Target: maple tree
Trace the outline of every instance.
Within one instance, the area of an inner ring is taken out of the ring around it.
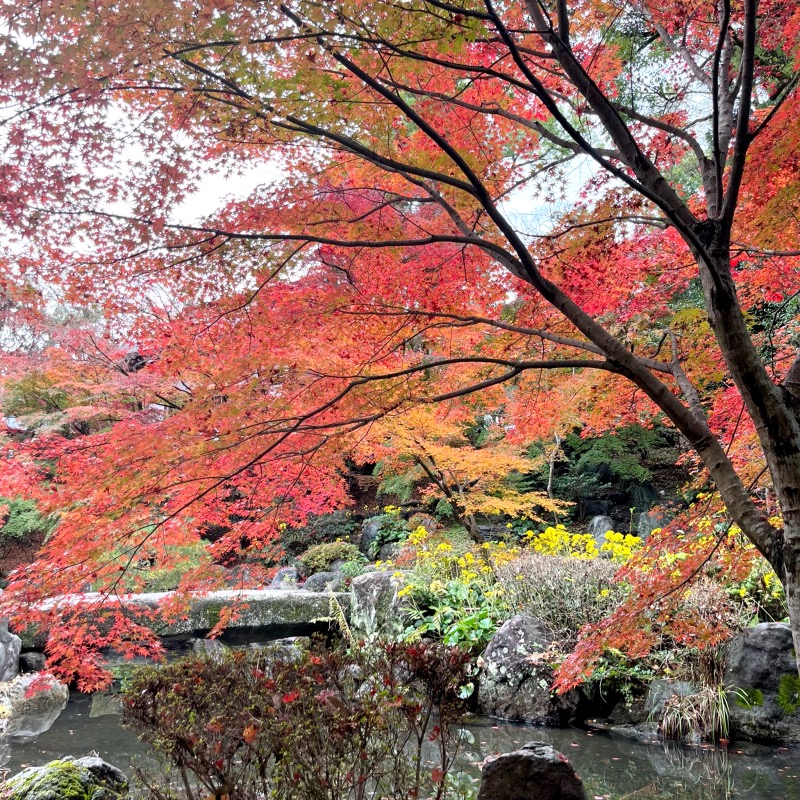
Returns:
[[[488,0],[292,0],[271,6],[251,0],[94,4],[4,1],[0,56],[3,148],[0,205],[8,235],[1,280],[6,386],[19,387],[34,372],[68,401],[49,411],[85,428],[11,442],[0,493],[36,495],[62,515],[42,557],[49,568],[21,571],[6,596],[36,619],[39,600],[90,584],[113,589],[126,560],[220,528],[219,550],[273,540],[281,526],[348,503],[341,465],[378,421],[420,406],[446,404],[466,416],[502,408],[508,445],[561,436],[569,419],[598,429],[661,417],[681,433],[714,483],[730,517],[783,580],[798,654],[800,650],[800,366],[795,354],[798,238],[798,8],[789,0],[504,2]],[[188,222],[180,207],[210,173],[275,173],[281,176]],[[56,301],[69,309],[93,309],[96,319],[52,319]],[[525,221],[515,209],[545,207],[550,216]],[[122,560],[102,557],[117,542]]]
[[[476,516],[501,516],[542,521],[543,515],[565,509],[565,505],[542,493],[521,490],[511,476],[520,477],[534,468],[535,462],[522,454],[519,447],[510,446],[501,426],[489,415],[481,421],[477,437],[464,422],[439,417],[435,412],[441,408],[423,406],[410,409],[399,416],[389,415],[375,424],[366,440],[355,452],[367,463],[379,463],[381,469],[411,488],[419,482],[421,501],[435,504],[436,513],[451,516],[465,527],[473,542],[483,543]]]

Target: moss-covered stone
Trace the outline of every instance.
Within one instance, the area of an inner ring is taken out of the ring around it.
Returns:
[[[780,680],[776,701],[781,710],[787,714],[794,714],[800,707],[800,677],[796,674],[784,674]]]
[[[205,635],[217,625],[226,609],[233,607],[237,612],[225,629],[231,631],[242,629],[259,629],[268,636],[272,631],[277,638],[292,635],[306,635],[318,630],[320,620],[328,617],[330,600],[327,594],[282,589],[264,590],[225,590],[190,599],[186,615],[164,622],[153,618],[152,612],[173,597],[173,593],[156,593],[129,595],[119,601],[134,618],[140,612],[139,620],[160,636]],[[47,639],[47,631],[26,629],[23,633],[23,644],[28,647],[42,649]],[[94,616],[97,602],[102,599],[96,592],[74,595],[69,599],[72,605],[85,604]],[[336,593],[335,598],[347,614],[351,596],[347,593]]]
[[[124,800],[128,792],[128,781],[120,771],[98,758],[87,758],[76,761],[71,756],[42,766],[27,769],[7,780],[0,790],[0,800]]]
[[[764,706],[764,696],[762,690],[751,687],[749,688],[739,688],[736,692],[736,704],[742,708],[750,709],[756,706]]]

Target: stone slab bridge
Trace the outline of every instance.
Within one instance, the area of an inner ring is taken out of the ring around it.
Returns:
[[[235,616],[226,626],[221,638],[224,643],[234,645],[257,641],[270,641],[293,636],[304,636],[329,632],[331,619],[340,613],[348,618],[351,604],[351,592],[309,592],[297,589],[257,589],[216,591],[190,597],[188,608],[180,617],[168,622],[158,619],[150,619],[149,614],[176,596],[173,592],[122,595],[109,598],[99,593],[83,593],[61,598],[50,602],[61,604],[66,603],[84,608],[88,617],[113,604],[120,604],[134,616],[139,609],[142,613],[142,621],[158,633],[167,647],[171,645],[179,646],[188,639],[205,637],[219,622],[224,609],[232,607],[236,610]],[[22,649],[39,651],[44,648],[48,631],[29,628],[16,631],[22,639]]]

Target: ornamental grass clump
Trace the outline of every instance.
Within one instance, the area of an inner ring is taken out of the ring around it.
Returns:
[[[468,681],[468,656],[461,651],[419,642],[413,645],[390,644],[351,651],[316,648],[292,659],[281,660],[258,653],[238,651],[221,660],[190,658],[136,674],[125,694],[125,722],[154,748],[165,775],[137,768],[137,775],[152,800],[198,800],[212,796],[241,800],[406,800],[410,797],[455,800],[461,791],[451,772],[459,738],[459,720],[464,710],[462,685]]]
[[[564,651],[571,649],[577,641],[579,631],[586,625],[598,623],[620,605],[625,596],[625,587],[613,581],[619,566],[610,560],[591,558],[578,558],[547,555],[527,550],[511,561],[495,568],[494,575],[506,605],[512,614],[525,613],[534,617],[547,626]]]

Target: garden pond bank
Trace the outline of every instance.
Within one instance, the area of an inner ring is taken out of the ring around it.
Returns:
[[[800,800],[800,748],[780,748],[744,743],[728,748],[694,747],[672,743],[655,742],[650,744],[614,738],[604,733],[574,728],[554,729],[512,724],[481,717],[470,718],[466,726],[474,742],[465,745],[462,754],[462,767],[477,777],[479,764],[489,755],[511,751],[532,740],[546,741],[566,755],[583,779],[588,797],[615,800],[638,797],[681,800],[731,800],[735,798]],[[65,710],[49,730],[31,742],[14,744],[2,756],[10,773],[69,755],[81,756],[93,752],[130,774],[131,762],[146,757],[148,748],[120,724],[120,716],[110,713],[91,717],[93,704],[95,713],[114,709],[100,697],[73,693]]]

